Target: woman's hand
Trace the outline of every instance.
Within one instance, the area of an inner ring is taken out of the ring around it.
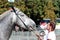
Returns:
[[[35,35],[38,37],[41,35],[37,34]]]

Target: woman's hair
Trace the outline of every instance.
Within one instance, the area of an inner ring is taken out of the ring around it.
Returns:
[[[55,23],[54,22],[50,22],[50,26],[51,26],[53,32],[55,29]]]

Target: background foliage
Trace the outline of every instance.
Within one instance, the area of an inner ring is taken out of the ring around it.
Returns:
[[[37,23],[38,20],[39,22],[40,18],[42,20],[44,18],[50,18],[52,20],[50,21],[55,21],[56,18],[60,18],[60,0],[15,0],[15,1],[13,5],[18,8],[26,14],[31,18]],[[8,10],[10,5],[12,5],[6,0],[0,0],[0,14],[1,14],[7,10]]]

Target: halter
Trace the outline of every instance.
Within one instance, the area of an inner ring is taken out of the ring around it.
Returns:
[[[28,31],[31,31],[26,24],[21,20],[21,18],[17,15],[16,11],[13,6],[11,8],[12,8],[16,15],[22,22],[28,30]],[[37,29],[35,29],[32,27],[30,26],[32,29],[37,31]],[[33,32],[35,34],[35,32]],[[39,32],[38,32],[39,33]],[[39,34],[40,35],[40,34]]]
[[[22,22],[29,31],[31,31],[28,27],[22,20],[17,14],[16,11],[12,5],[11,9],[12,8],[15,14]]]

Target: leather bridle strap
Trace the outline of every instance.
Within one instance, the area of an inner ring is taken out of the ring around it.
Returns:
[[[31,31],[28,27],[21,19],[17,14],[15,9],[13,8],[15,7],[11,7],[15,13],[16,15],[22,22],[28,30],[28,31],[32,32]],[[30,26],[32,29],[37,31],[37,29],[34,29],[34,28]],[[33,33],[36,35],[36,33],[34,31]],[[39,32],[38,33],[39,35]]]
[[[16,11],[12,5],[11,7],[12,9],[16,15],[22,22],[28,30],[29,31],[31,31],[28,27],[21,19],[17,14]]]

